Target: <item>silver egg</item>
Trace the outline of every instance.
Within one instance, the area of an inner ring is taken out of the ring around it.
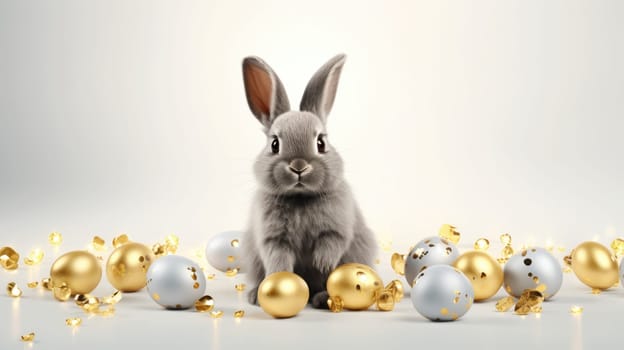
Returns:
[[[147,290],[151,298],[157,303],[164,307],[171,309],[185,309],[193,306],[196,300],[200,298],[204,295],[206,284],[206,278],[199,265],[190,259],[176,255],[167,255],[158,259],[151,264],[147,272]]]
[[[510,296],[519,297],[525,289],[540,289],[544,295],[545,299],[549,299],[557,293],[561,286],[563,278],[563,274],[561,266],[555,257],[545,249],[541,248],[529,248],[511,257],[504,266],[504,288]]]
[[[405,258],[405,277],[409,285],[412,286],[414,279],[420,272],[429,267],[440,264],[451,265],[459,256],[459,251],[452,243],[445,239],[436,236],[432,236],[422,240],[416,244]]]
[[[416,310],[423,316],[433,321],[451,321],[463,316],[472,306],[474,299],[474,290],[468,278],[459,270],[449,265],[436,265],[430,267],[418,274],[414,281],[414,285],[411,291],[411,300]]]
[[[205,255],[208,262],[211,266],[220,271],[225,272],[229,269],[234,269],[239,268],[239,273],[242,266],[240,261],[241,247],[243,233],[239,231],[227,231],[216,234],[210,238],[206,246]]]

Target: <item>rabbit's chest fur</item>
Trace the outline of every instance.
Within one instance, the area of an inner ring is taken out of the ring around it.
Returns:
[[[293,249],[300,260],[304,260],[309,257],[308,253],[315,248],[315,244],[323,235],[328,233],[340,235],[350,241],[354,234],[354,208],[353,203],[344,197],[334,195],[330,197],[313,196],[278,198],[271,196],[265,196],[264,201],[269,205],[264,205],[257,219],[262,232],[258,232],[260,240],[273,239],[278,239]]]

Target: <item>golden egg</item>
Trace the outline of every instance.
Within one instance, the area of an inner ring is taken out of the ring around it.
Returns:
[[[363,310],[367,309],[376,302],[377,297],[383,288],[382,280],[376,272],[369,266],[357,263],[349,263],[337,267],[329,276],[327,282],[327,291],[330,298],[339,297],[343,302],[343,308],[351,310]]]
[[[571,255],[571,267],[574,272],[581,282],[592,288],[601,289],[606,289],[613,286],[618,280],[618,264],[611,252],[608,248],[596,242],[589,241],[582,243],[575,248]]]
[[[259,286],[258,291],[258,303],[265,312],[277,318],[285,318],[292,317],[299,313],[307,304],[309,297],[309,290],[305,281],[300,277],[293,273],[284,271],[271,274],[264,279]]]
[[[107,278],[111,285],[120,291],[125,292],[134,292],[143,288],[146,284],[146,273],[154,259],[154,254],[150,248],[140,243],[131,242],[121,245],[114,250],[109,257],[106,266],[106,272]]]
[[[94,255],[86,251],[71,251],[60,256],[51,266],[50,275],[52,281],[54,285],[62,285],[64,282],[70,289],[72,294],[87,294],[96,288],[101,278],[102,270],[98,261]]]
[[[474,300],[479,301],[487,299],[496,294],[502,285],[503,281],[503,271],[498,262],[484,251],[477,251],[473,250],[464,253],[458,257],[453,266],[462,271],[471,283],[474,290]]]

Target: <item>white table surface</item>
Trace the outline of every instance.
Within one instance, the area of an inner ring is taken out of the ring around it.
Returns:
[[[277,320],[264,313],[259,307],[248,305],[245,296],[234,289],[235,284],[244,282],[244,275],[227,277],[220,273],[207,283],[207,291],[216,301],[216,309],[224,311],[222,319],[212,319],[209,314],[196,312],[192,310],[178,311],[164,310],[152,301],[145,291],[124,294],[123,300],[117,305],[115,315],[107,318],[86,315],[72,302],[59,302],[41,288],[29,289],[25,283],[46,277],[53,258],[66,250],[62,248],[47,256],[41,265],[32,268],[21,263],[17,271],[0,271],[0,282],[3,290],[0,302],[0,349],[62,349],[163,348],[262,349],[285,348],[310,349],[328,348],[375,349],[401,346],[415,349],[425,347],[438,349],[455,347],[470,348],[534,349],[541,348],[578,349],[619,344],[621,324],[617,317],[624,308],[624,290],[620,287],[595,295],[578,281],[572,273],[565,274],[562,289],[552,301],[546,302],[540,315],[517,316],[511,312],[499,313],[494,309],[495,300],[506,295],[503,290],[488,301],[475,304],[465,316],[456,322],[437,323],[426,320],[416,312],[406,290],[406,296],[392,312],[370,311],[333,313],[307,308],[294,318]],[[389,251],[380,254],[381,264],[376,266],[386,283],[397,277],[389,268]],[[9,281],[16,281],[25,293],[17,299],[6,296],[5,287]],[[93,295],[106,295],[114,290],[104,278]],[[83,324],[73,329],[65,325],[65,318],[76,316],[83,318]],[[32,331],[37,334],[33,343],[22,343],[20,336]],[[568,311],[572,305],[581,305],[585,309],[581,315],[573,315]],[[233,312],[239,309],[245,310],[245,316],[238,320],[233,317]],[[208,266],[207,273],[214,271]]]

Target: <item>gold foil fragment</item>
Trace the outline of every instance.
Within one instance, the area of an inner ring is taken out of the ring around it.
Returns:
[[[179,238],[178,236],[174,234],[169,234],[165,239],[165,249],[168,254],[175,254],[178,248],[179,244]]]
[[[105,244],[105,240],[99,236],[95,235],[97,236],[94,236],[91,243],[93,248],[98,251],[104,251],[106,248]]]
[[[238,274],[239,270],[239,268],[236,268],[232,269],[228,268],[225,273],[226,276],[231,277],[236,276]]]
[[[396,273],[400,275],[404,275],[405,273],[405,255],[404,255],[397,253],[393,253],[391,257],[391,266],[392,268],[395,272]]]
[[[63,302],[68,300],[71,296],[71,290],[67,284],[67,283],[63,282],[62,283],[58,285],[54,284],[53,291],[54,297],[58,300]]]
[[[381,292],[377,297],[376,305],[378,310],[383,311],[391,311],[394,309],[395,301],[393,296],[393,292],[387,289],[385,289],[381,291]]]
[[[439,230],[439,237],[446,239],[456,244],[460,241],[461,235],[457,230],[456,232],[456,227],[453,226],[448,224],[443,224]]]
[[[111,305],[115,305],[116,304],[122,300],[123,296],[122,292],[117,290],[118,291],[116,291],[110,295],[102,298],[102,303]]]
[[[575,305],[570,308],[570,313],[573,314],[581,314],[583,311],[583,307]]]
[[[394,300],[395,304],[399,302],[403,299],[404,295],[404,289],[402,284],[401,281],[397,280],[392,280],[385,288],[388,290],[392,293]]]
[[[82,321],[82,319],[78,317],[71,317],[73,318],[68,318],[64,321],[67,326],[74,327],[81,325]]]
[[[43,288],[49,291],[51,291],[53,290],[53,286],[52,282],[50,278],[45,278],[41,280],[41,284]]]
[[[21,341],[26,342],[30,342],[34,341],[35,335],[34,331],[24,335],[21,335]]]
[[[592,294],[596,295],[601,294],[602,290],[597,288],[594,288],[591,290]]]
[[[237,239],[235,239],[231,241],[231,246],[236,248],[237,247],[239,246],[239,240]]]
[[[4,269],[9,270],[14,270],[18,268],[19,260],[19,254],[11,247],[7,246],[0,248],[0,264]]]
[[[113,237],[112,244],[115,249],[116,248],[120,246],[129,242],[129,238],[127,234],[122,234],[118,236],[114,238]]]
[[[611,247],[615,255],[619,257],[623,255],[624,255],[624,239],[620,238],[615,238],[611,243]]]
[[[511,245],[512,241],[511,235],[507,233],[500,235],[500,240],[503,245],[508,246],[506,245]]]
[[[516,304],[514,310],[517,314],[521,315],[525,315],[532,312],[541,312],[541,305],[544,299],[544,297],[542,293],[536,290],[527,289],[521,294],[520,298]]]
[[[489,240],[485,238],[480,238],[476,240],[474,244],[474,249],[479,250],[486,250],[489,248],[490,244]]]
[[[195,307],[198,312],[208,312],[213,310],[214,306],[214,299],[210,296],[208,295],[204,295],[206,296],[203,296],[195,302]]]
[[[246,287],[247,286],[243,283],[240,283],[235,285],[235,289],[240,292],[244,291]]]
[[[7,294],[12,297],[17,298],[21,296],[22,294],[22,290],[17,286],[15,282],[9,282],[7,285]]]
[[[36,288],[38,286],[39,282],[38,281],[34,281],[32,282],[28,282],[27,285],[28,288]]]
[[[207,280],[211,280],[215,279],[216,275],[213,273],[209,274],[206,275]]]
[[[571,267],[572,261],[571,254],[569,255],[567,255],[563,258],[564,266],[569,267]]]
[[[42,250],[38,248],[31,250],[31,251],[28,256],[24,258],[24,263],[30,266],[39,264],[43,260],[44,254],[43,250]]]
[[[498,300],[495,306],[497,312],[505,312],[509,310],[515,304],[515,300],[512,296],[508,296]]]
[[[245,313],[244,310],[236,310],[233,315],[237,319],[239,319],[243,317]]]
[[[344,306],[344,303],[341,297],[337,296],[332,297],[328,298],[327,303],[329,308],[331,312],[337,313],[342,311]]]
[[[53,245],[54,246],[58,246],[62,243],[63,239],[61,233],[57,232],[53,232],[49,234],[48,239],[49,244]]]
[[[514,252],[513,248],[509,245],[505,245],[507,246],[504,246],[501,252],[501,257],[507,259],[509,259],[512,255],[513,257]]]
[[[159,243],[155,243],[152,247],[152,251],[155,256],[158,257],[164,255],[166,252],[166,248],[163,244]]]
[[[223,311],[219,310],[217,311],[211,311],[211,313],[210,314],[212,318],[217,319],[221,318],[223,315]]]

